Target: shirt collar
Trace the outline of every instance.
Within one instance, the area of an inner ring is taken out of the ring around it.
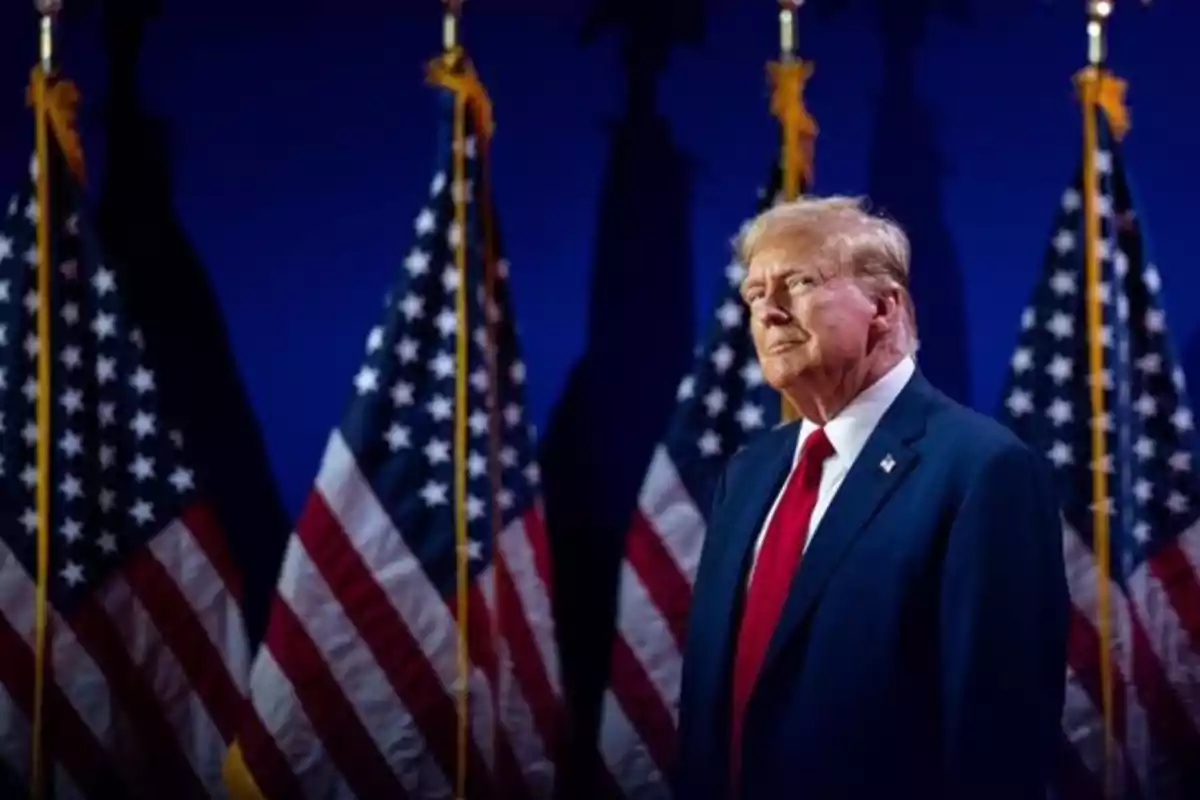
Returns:
[[[915,371],[915,363],[911,357],[905,357],[883,376],[856,396],[839,414],[825,424],[825,432],[838,458],[852,463],[863,448],[884,414],[907,384]],[[801,424],[794,458],[798,460],[804,440],[819,426],[806,419]]]

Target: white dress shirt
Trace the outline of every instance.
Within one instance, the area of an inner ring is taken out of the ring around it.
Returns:
[[[915,362],[907,356],[881,378],[858,395],[836,416],[824,425],[825,432],[835,452],[824,462],[816,503],[810,520],[809,533],[804,543],[805,550],[818,532],[819,523],[846,475],[884,414],[908,382],[915,371]],[[768,513],[756,540],[754,553],[756,558],[787,483],[786,479]],[[804,442],[818,426],[805,419],[801,424],[792,465],[793,472],[799,461]]]

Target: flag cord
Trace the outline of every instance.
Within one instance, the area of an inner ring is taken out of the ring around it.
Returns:
[[[453,167],[454,173],[451,188],[455,209],[455,220],[460,234],[455,250],[458,281],[456,297],[457,330],[454,464],[456,584],[456,609],[458,644],[457,738],[455,796],[457,800],[465,800],[468,768],[470,657],[468,647],[468,622],[469,600],[468,581],[469,559],[466,510],[466,475],[468,355],[466,198],[461,190],[465,185],[465,129],[467,96],[457,91],[454,96]]]
[[[1111,546],[1107,476],[1104,468],[1106,463],[1106,430],[1102,423],[1105,412],[1103,369],[1102,315],[1099,246],[1100,226],[1097,204],[1099,190],[1096,157],[1098,138],[1096,114],[1098,106],[1097,95],[1100,77],[1098,69],[1083,76],[1080,86],[1083,112],[1083,143],[1082,208],[1084,217],[1085,289],[1091,409],[1093,545],[1096,559],[1099,651],[1105,759],[1104,772],[1105,797],[1113,795],[1113,673],[1111,647],[1112,640],[1109,575],[1111,560]]]
[[[50,446],[51,399],[50,318],[50,208],[48,74],[35,68],[32,83],[36,120],[36,159],[38,286],[37,338],[39,343],[37,369],[37,511],[35,631],[33,718],[31,753],[30,797],[37,800],[45,795],[46,764],[45,741],[45,698],[50,666],[48,590],[50,566]]]

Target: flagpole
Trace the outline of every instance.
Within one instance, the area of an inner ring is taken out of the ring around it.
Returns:
[[[1103,325],[1102,280],[1099,241],[1101,233],[1097,154],[1099,139],[1097,124],[1098,98],[1106,52],[1105,29],[1113,7],[1112,0],[1087,0],[1087,67],[1079,82],[1083,121],[1082,205],[1084,229],[1085,293],[1091,415],[1093,543],[1097,567],[1097,590],[1101,701],[1104,730],[1104,796],[1114,798],[1114,698],[1112,652],[1112,619],[1110,589],[1111,544],[1109,487],[1106,470],[1106,429],[1098,423],[1105,415],[1104,348],[1101,332]]]
[[[48,795],[49,760],[46,751],[46,687],[51,669],[49,641],[50,505],[51,373],[50,321],[50,225],[51,221],[49,148],[50,144],[48,83],[53,70],[55,17],[61,9],[61,0],[34,0],[40,16],[39,70],[35,70],[32,93],[35,116],[37,217],[38,293],[37,338],[39,343],[37,369],[37,484],[36,507],[37,512],[34,689],[32,708],[30,798],[40,800]]]
[[[467,98],[464,93],[454,92],[452,193],[455,212],[455,223],[461,235],[455,248],[455,262],[459,277],[456,295],[456,312],[457,322],[454,463],[456,583],[456,614],[458,645],[458,683],[456,695],[456,723],[455,800],[466,800],[470,727],[469,706],[470,655],[468,646],[469,582],[470,561],[466,499],[467,428],[469,334],[467,282],[467,241],[465,181]],[[443,58],[451,64],[459,57],[458,31],[463,0],[443,0]]]
[[[815,121],[804,105],[803,94],[805,83],[813,73],[814,63],[796,57],[796,13],[805,0],[779,0],[780,55],[777,61],[770,62],[767,67],[772,85],[771,111],[781,125],[781,150],[780,155],[781,187],[783,198],[788,201],[796,199],[811,185],[813,178],[813,147],[818,130]],[[781,417],[784,422],[799,418],[798,414],[790,402],[781,397]]]

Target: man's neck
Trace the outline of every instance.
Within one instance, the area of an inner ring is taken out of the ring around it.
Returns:
[[[841,413],[858,395],[881,379],[907,356],[903,353],[890,349],[875,354],[844,373],[832,376],[820,386],[806,386],[804,391],[784,391],[785,396],[793,405],[801,417],[822,426]]]

